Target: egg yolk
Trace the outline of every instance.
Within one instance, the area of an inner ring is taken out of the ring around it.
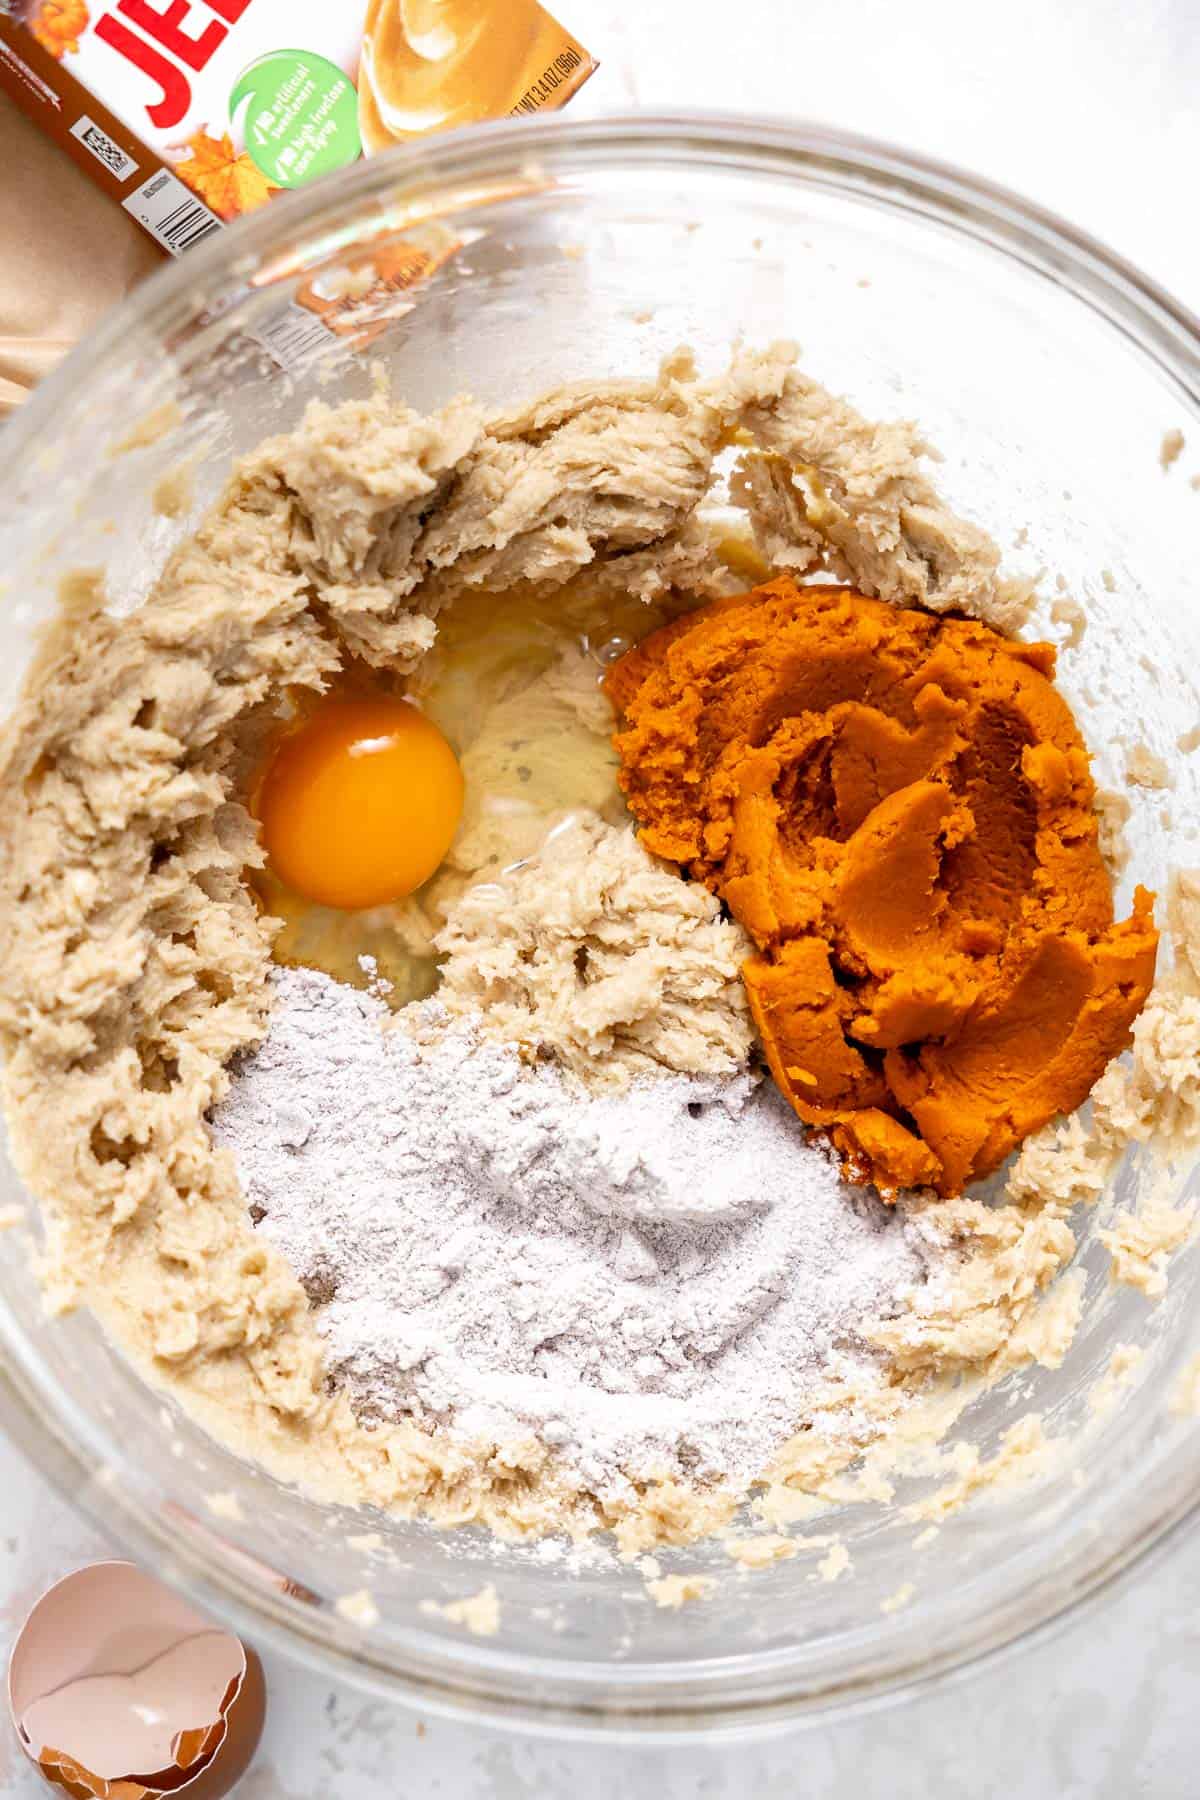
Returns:
[[[272,870],[284,884],[309,901],[352,911],[397,900],[421,887],[444,859],[457,827],[463,806],[463,777],[454,754],[443,735],[413,704],[401,699],[356,697],[326,699],[306,722],[280,740],[258,787],[254,803]]]

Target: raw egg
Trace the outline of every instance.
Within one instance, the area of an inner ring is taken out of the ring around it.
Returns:
[[[415,705],[398,697],[328,697],[301,726],[282,737],[259,784],[254,805],[273,872],[286,885],[311,902],[348,911],[397,901],[417,889],[434,873],[448,851],[462,814],[464,784],[459,764],[445,737]]]

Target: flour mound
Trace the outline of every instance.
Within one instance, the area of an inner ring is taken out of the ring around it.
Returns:
[[[537,1434],[578,1484],[610,1501],[629,1491],[629,1478],[661,1471],[745,1483],[817,1404],[855,1404],[881,1388],[886,1360],[857,1335],[868,1318],[895,1312],[925,1272],[902,1215],[845,1186],[825,1152],[806,1143],[773,1087],[749,1076],[653,1079],[618,1095],[587,1096],[550,1066],[526,1067],[513,1049],[484,1041],[476,1018],[453,1020],[433,1001],[391,1016],[382,1002],[309,971],[276,970],[271,1028],[213,1118],[215,1139],[233,1150],[260,1230],[295,1266],[315,1303],[329,1371],[348,1388],[361,1418],[389,1420],[405,1415],[505,1447]]]

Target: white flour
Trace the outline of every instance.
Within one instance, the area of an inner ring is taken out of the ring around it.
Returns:
[[[215,1137],[235,1152],[251,1211],[289,1259],[316,1303],[329,1366],[365,1419],[408,1413],[463,1435],[507,1442],[537,1433],[591,1491],[614,1494],[629,1475],[666,1469],[745,1482],[839,1381],[861,1395],[879,1384],[882,1359],[857,1334],[874,1316],[896,1311],[925,1266],[902,1217],[842,1182],[827,1155],[803,1142],[794,1117],[769,1084],[750,1077],[666,1078],[615,1097],[589,1098],[548,1067],[525,1068],[512,1050],[479,1042],[470,1021],[449,1027],[435,1002],[407,1008],[396,1023],[382,1002],[310,971],[277,969],[270,1034],[239,1072],[213,1123]]]

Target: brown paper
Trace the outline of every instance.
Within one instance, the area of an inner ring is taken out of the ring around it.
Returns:
[[[7,412],[113,304],[117,303],[146,274],[161,264],[161,254],[130,217],[114,207],[0,92],[0,167],[10,172],[0,183],[0,412]]]

